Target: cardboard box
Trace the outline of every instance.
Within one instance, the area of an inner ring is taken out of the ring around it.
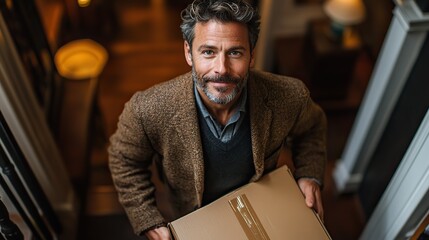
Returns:
[[[169,226],[173,236],[177,240],[245,239],[254,240],[270,240],[301,239],[312,240],[331,239],[323,224],[313,210],[309,209],[305,203],[304,198],[291,173],[287,167],[283,166],[266,175],[257,182],[250,183],[224,196],[210,204],[170,223]]]

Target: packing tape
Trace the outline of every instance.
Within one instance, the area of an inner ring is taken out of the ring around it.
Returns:
[[[248,199],[245,194],[236,197],[230,200],[229,201],[230,206],[234,212],[236,217],[249,240],[268,240],[270,239],[267,234],[265,230],[259,220],[257,216]]]

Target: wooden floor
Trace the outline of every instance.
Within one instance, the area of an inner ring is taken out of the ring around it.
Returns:
[[[190,70],[185,61],[183,54],[183,42],[179,28],[180,19],[179,12],[183,7],[180,3],[168,4],[164,1],[146,1],[122,0],[117,9],[119,27],[115,36],[108,39],[103,42],[109,53],[109,60],[100,78],[98,101],[101,111],[105,135],[109,136],[115,131],[117,121],[125,103],[135,91],[146,89],[155,84],[165,81]],[[140,239],[132,235],[131,228],[117,199],[107,166],[106,142],[98,140],[92,148],[90,177],[78,239]],[[364,220],[355,195],[337,195],[331,174],[336,160],[340,155],[354,118],[356,111],[355,107],[336,111],[327,111],[328,115],[330,128],[328,137],[329,147],[329,155],[328,170],[326,174],[326,184],[323,194],[325,212],[325,224],[333,239],[340,240],[350,240],[357,239],[364,225]]]

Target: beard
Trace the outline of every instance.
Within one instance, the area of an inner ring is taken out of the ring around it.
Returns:
[[[209,100],[216,104],[220,104],[224,105],[229,103],[236,98],[237,95],[240,94],[243,88],[246,84],[248,77],[248,73],[243,77],[235,77],[228,75],[222,75],[199,77],[194,68],[192,66],[192,78],[198,89],[202,90]],[[214,82],[231,83],[235,84],[235,86],[230,93],[227,93],[230,88],[228,87],[214,87],[214,90],[210,91],[209,86],[206,84],[209,82]]]

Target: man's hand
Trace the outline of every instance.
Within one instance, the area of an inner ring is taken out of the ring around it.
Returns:
[[[160,227],[158,228],[157,228],[150,230],[145,233],[146,237],[150,240],[171,240],[170,233],[167,227]]]
[[[314,209],[318,214],[321,220],[323,221],[324,214],[323,209],[321,194],[320,187],[314,180],[306,178],[301,178],[298,180],[298,184],[301,190],[304,195],[306,204],[309,207]]]

